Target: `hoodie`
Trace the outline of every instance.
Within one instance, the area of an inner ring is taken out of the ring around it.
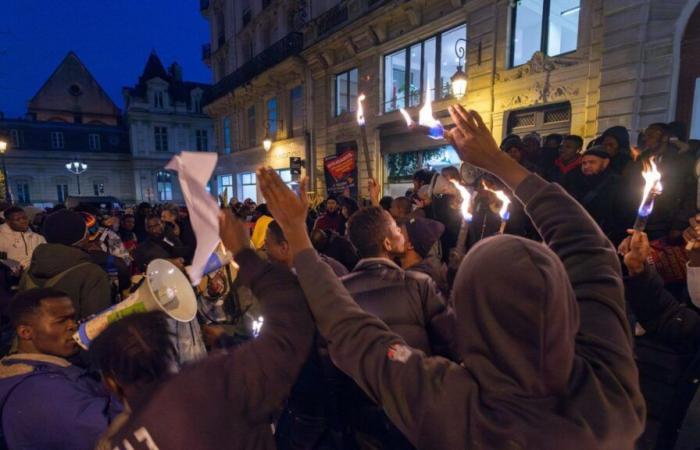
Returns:
[[[621,175],[626,167],[632,160],[631,154],[629,133],[624,126],[614,126],[606,130],[601,137],[601,142],[606,137],[612,137],[618,142],[618,154],[611,158],[610,167],[614,172]]]
[[[458,316],[457,338],[463,362],[460,366],[441,357],[430,357],[409,346],[378,319],[362,311],[329,270],[323,267],[313,249],[304,250],[295,256],[295,266],[320,333],[329,343],[329,352],[335,364],[348,375],[385,411],[391,420],[418,449],[590,449],[631,450],[644,428],[645,408],[632,351],[631,334],[625,316],[621,272],[615,249],[584,209],[559,186],[532,175],[522,182],[515,192],[547,246],[510,236],[492,237],[472,248],[458,272],[452,296]]]
[[[111,282],[106,272],[92,261],[90,254],[78,248],[59,244],[41,244],[34,252],[29,270],[23,274],[19,286],[19,291],[24,291],[34,287],[52,287],[64,291],[71,299],[76,310],[77,318],[81,319],[102,311],[111,305]],[[46,285],[52,278],[64,272],[63,277],[51,286]],[[79,268],[66,272],[68,269],[82,264]]]
[[[120,412],[122,406],[107,393],[101,384],[84,370],[59,357],[42,354],[16,354],[0,359],[0,395],[2,436],[9,449],[92,449],[101,433],[106,430],[110,420]]]
[[[30,230],[23,232],[19,232],[12,230],[8,224],[4,224],[0,226],[0,252],[6,252],[8,259],[19,262],[22,267],[26,269],[29,265],[34,251],[39,245],[46,242],[44,237]]]

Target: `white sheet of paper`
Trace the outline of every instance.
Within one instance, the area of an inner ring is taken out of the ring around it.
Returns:
[[[201,281],[204,269],[208,260],[220,242],[218,217],[219,211],[219,205],[213,196],[206,190],[206,186],[216,166],[218,155],[212,152],[188,152],[184,151],[172,158],[165,168],[170,170],[177,171],[181,188],[189,214],[192,226],[197,239],[197,245],[191,266],[186,267],[193,286]]]

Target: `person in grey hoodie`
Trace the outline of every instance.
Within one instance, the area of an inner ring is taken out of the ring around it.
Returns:
[[[501,153],[480,116],[459,106],[449,108],[456,127],[446,134],[464,161],[493,173],[512,189],[541,235],[547,246],[513,236],[499,236],[483,240],[467,254],[457,274],[453,300],[458,318],[457,333],[463,364],[456,364],[440,357],[430,357],[410,347],[381,321],[361,309],[327,268],[320,263],[305,234],[306,199],[295,197],[272,169],[260,169],[257,179],[271,211],[284,230],[295,255],[294,265],[319,331],[328,342],[332,361],[354,380],[418,449],[632,449],[644,426],[645,404],[640,392],[629,327],[625,315],[621,270],[615,249],[583,208],[555,184],[547,183]]]

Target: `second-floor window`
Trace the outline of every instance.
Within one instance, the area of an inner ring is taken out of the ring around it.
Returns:
[[[272,139],[275,139],[277,134],[278,128],[278,121],[277,102],[277,98],[272,98],[267,101],[267,122],[269,134]]]
[[[98,134],[89,134],[88,138],[89,142],[89,149],[92,150],[100,150],[101,148],[101,142],[100,135]]]
[[[58,184],[56,185],[57,193],[57,197],[58,203],[64,203],[66,200],[68,196],[68,185],[66,184]]]
[[[164,107],[163,96],[163,92],[161,91],[154,91],[153,95],[154,107],[157,108],[162,108]]]
[[[255,106],[250,106],[247,111],[247,122],[248,142],[248,146],[251,147],[258,145],[256,137],[256,121]]]
[[[62,132],[51,132],[51,147],[54,149],[60,149],[64,148],[64,136]]]
[[[389,54],[384,57],[384,112],[394,111],[401,108],[420,106],[423,102],[423,97],[426,89],[430,87],[432,100],[449,97],[451,93],[451,78],[454,74],[460,61],[457,55],[456,49],[464,48],[467,34],[466,25],[461,25]],[[467,64],[462,60],[463,68]]]
[[[290,102],[291,106],[290,115],[290,126],[289,128],[293,136],[297,136],[301,135],[303,128],[304,115],[303,86],[297,86],[290,91]]]
[[[10,130],[11,143],[13,147],[18,148],[22,146],[22,141],[23,133],[16,129],[11,129],[13,130]]]
[[[578,40],[580,5],[580,0],[520,0],[514,3],[512,14],[512,24],[510,66],[522,65],[531,59],[534,52],[541,51],[550,57],[577,50]]]
[[[201,130],[196,130],[196,151],[208,151],[208,134],[206,129]]]
[[[346,112],[353,112],[356,110],[356,106],[358,91],[358,69],[355,68],[348,71],[336,75],[335,84],[335,115],[338,116]]]
[[[159,152],[168,152],[168,136],[167,127],[156,126],[154,129],[155,146],[155,150]]]
[[[194,97],[193,95],[193,103],[192,108],[194,112],[201,113],[202,111],[201,102],[201,98],[199,95],[195,95]]]
[[[224,146],[224,154],[230,154],[232,149],[231,146],[231,118],[227,117],[223,119]]]

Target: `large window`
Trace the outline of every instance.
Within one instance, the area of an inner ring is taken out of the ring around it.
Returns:
[[[96,182],[94,183],[93,184],[93,192],[95,196],[103,196],[105,193],[105,188],[104,183],[100,182]]]
[[[64,148],[64,136],[62,132],[51,132],[51,147],[54,149],[60,149]]]
[[[267,100],[267,123],[269,135],[272,140],[276,139],[277,132],[278,128],[278,114],[277,101],[276,97]]]
[[[292,136],[300,136],[303,130],[304,113],[305,115],[303,96],[303,86],[297,86],[290,91],[290,102],[291,106],[290,117],[290,130]]]
[[[17,202],[21,204],[27,204],[31,203],[29,184],[24,182],[20,182],[16,184],[16,192]]]
[[[247,111],[247,120],[248,142],[248,146],[253,147],[257,145],[256,132],[256,117],[255,106],[250,106]]]
[[[156,126],[154,128],[155,146],[155,150],[159,152],[168,152],[168,138],[167,127],[162,127]]]
[[[224,143],[224,154],[231,154],[231,121],[229,117],[225,117],[223,120]]]
[[[336,75],[335,84],[335,115],[338,116],[345,112],[354,112],[356,109],[358,90],[358,69],[353,69]]]
[[[222,175],[217,177],[217,191],[219,195],[225,195],[228,201],[234,196],[233,185],[233,175],[230,174],[226,175]]]
[[[161,91],[154,91],[153,94],[154,107],[157,108],[163,108],[164,104],[163,99],[163,92]]]
[[[163,171],[159,171],[156,176],[158,197],[158,201],[172,201],[173,196],[172,193],[172,176],[169,172]]]
[[[89,146],[90,150],[100,150],[101,148],[101,142],[100,135],[98,134],[89,134],[88,139],[89,137]]]
[[[242,173],[238,174],[238,197],[241,202],[249,198],[257,203],[256,173],[251,172],[249,173]]]
[[[200,130],[196,130],[195,134],[196,140],[196,151],[208,151],[208,133],[206,129],[202,129]]]
[[[577,49],[580,7],[580,0],[520,0],[514,3],[512,15],[513,19],[511,42],[511,65],[516,66],[527,63],[535,52],[541,51],[550,56],[554,56],[573,51]]]
[[[66,200],[68,196],[68,185],[66,184],[58,184],[56,185],[57,193],[57,197],[58,203],[65,203]]]
[[[22,141],[23,133],[18,130],[14,129],[10,130],[11,143],[14,148],[18,148],[22,146]]]
[[[457,70],[457,66],[460,62],[456,52],[457,47],[465,48],[466,40],[466,25],[461,25],[425,40],[391,53],[384,57],[384,111],[389,112],[401,108],[417,106],[423,103],[423,96],[426,88],[430,88],[432,100],[451,96],[451,78]],[[462,65],[466,67],[466,62],[462,61]]]

